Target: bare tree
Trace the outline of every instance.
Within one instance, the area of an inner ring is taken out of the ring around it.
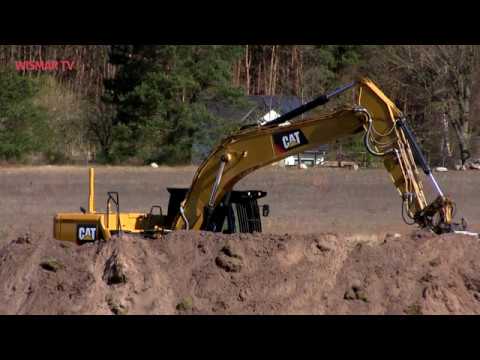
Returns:
[[[104,161],[110,159],[113,141],[113,120],[116,115],[114,109],[110,106],[99,102],[92,110],[89,115],[88,124],[89,130],[100,146],[100,150]]]
[[[459,157],[464,165],[470,156],[470,142],[474,127],[477,120],[472,116],[471,111],[474,87],[480,62],[480,46],[476,45],[392,45],[382,48],[379,52],[379,62],[383,64],[378,68],[377,73],[383,72],[384,77],[390,77],[390,86],[404,99],[404,103],[412,107],[420,105],[420,110],[437,123],[438,129],[444,125],[439,122],[447,121],[454,131],[459,149]]]

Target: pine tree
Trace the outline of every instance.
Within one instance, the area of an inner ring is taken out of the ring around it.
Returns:
[[[234,99],[241,93],[231,85],[232,63],[239,54],[237,47],[223,46],[171,46],[156,45],[152,46],[112,46],[111,62],[117,66],[117,76],[106,83],[106,91],[105,101],[116,106],[117,115],[114,121],[115,145],[112,150],[119,159],[135,157],[148,161],[154,160],[164,163],[188,163],[191,158],[191,151],[194,140],[201,141],[201,130],[216,124],[216,120],[208,112],[206,105],[209,101],[214,101]]]
[[[18,74],[11,70],[2,70],[0,73],[0,156],[5,160],[21,160],[26,156],[34,152],[44,150],[48,145],[48,139],[49,131],[46,120],[46,114],[43,109],[35,105],[33,99],[38,90],[36,81]]]

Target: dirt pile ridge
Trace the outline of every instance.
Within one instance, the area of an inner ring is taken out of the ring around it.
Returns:
[[[433,236],[423,231],[401,236],[388,236],[380,241],[368,241],[331,233],[308,235],[294,235],[243,234],[229,235],[179,231],[155,240],[126,236],[104,243],[77,246],[48,239],[25,236],[12,241],[0,249],[0,314],[321,314],[480,314],[480,239],[457,235]]]

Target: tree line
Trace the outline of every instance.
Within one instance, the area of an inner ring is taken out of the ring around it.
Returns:
[[[211,104],[220,104],[232,108],[245,106],[246,95],[293,95],[305,102],[344,82],[349,82],[357,76],[366,75],[375,80],[406,114],[427,154],[433,164],[451,165],[469,160],[478,133],[478,73],[480,57],[480,47],[476,45],[246,45],[230,46],[198,45],[0,45],[0,158],[7,162],[67,163],[81,161],[140,164],[152,161],[167,164],[188,164],[199,151],[203,156],[221,138],[240,126],[240,119],[226,119],[211,111]],[[32,71],[16,68],[15,64],[20,61],[65,61],[72,62],[73,68],[68,71]],[[355,139],[349,143],[352,150],[358,145]],[[344,97],[339,102],[352,100]]]

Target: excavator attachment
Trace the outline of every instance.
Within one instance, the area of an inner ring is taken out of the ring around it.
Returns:
[[[421,227],[429,229],[438,234],[460,231],[465,231],[467,226],[464,219],[459,223],[453,223],[453,217],[455,205],[449,197],[445,196],[433,174],[413,133],[406,121],[405,117],[392,101],[386,97],[382,91],[370,79],[361,79],[358,84],[357,103],[368,111],[369,117],[364,140],[365,145],[370,154],[384,158],[384,164],[402,198],[402,216],[406,223],[417,224]],[[417,165],[421,168],[433,187],[438,197],[428,205],[424,192],[422,183]]]

